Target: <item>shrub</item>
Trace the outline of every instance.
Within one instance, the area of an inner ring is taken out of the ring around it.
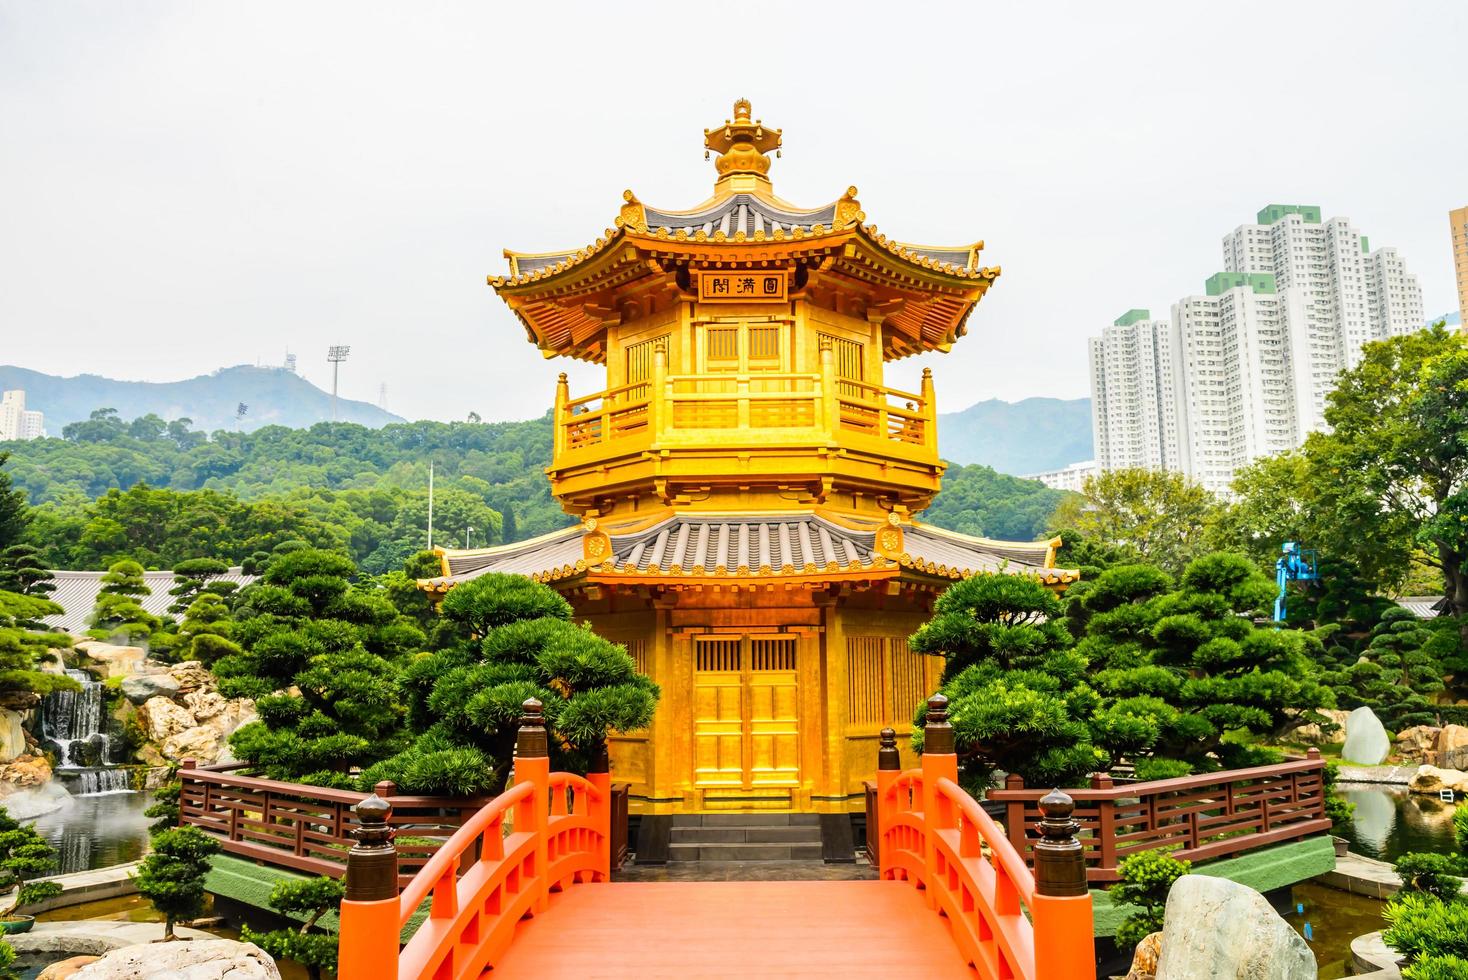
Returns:
[[[29,880],[48,873],[54,869],[54,849],[33,827],[22,824],[10,817],[7,811],[0,807],[0,894],[15,889],[8,903],[0,912],[0,917],[13,915],[18,909],[60,894],[62,888],[54,882],[36,882]]]
[[[143,861],[136,875],[137,889],[165,918],[164,940],[172,940],[177,921],[198,917],[205,908],[205,878],[210,868],[210,858],[221,850],[221,844],[195,827],[187,826],[155,833],[152,838],[152,852]]]
[[[344,883],[325,876],[311,879],[276,882],[267,901],[270,907],[280,913],[305,917],[300,929],[281,929],[259,934],[246,926],[242,933],[243,940],[257,944],[275,958],[293,960],[306,966],[312,980],[320,980],[324,971],[335,972],[337,961],[337,936],[311,932],[319,919],[328,912],[337,910],[344,895]]]
[[[1135,906],[1140,910],[1129,916],[1119,927],[1116,936],[1117,947],[1121,950],[1131,949],[1149,934],[1162,929],[1168,892],[1177,879],[1191,871],[1191,861],[1177,859],[1163,850],[1147,850],[1124,859],[1118,867],[1119,883],[1108,887],[1108,893],[1115,902]]]
[[[1384,916],[1389,925],[1383,933],[1385,943],[1415,964],[1425,960],[1425,976],[1434,976],[1429,970],[1445,969],[1451,962],[1448,958],[1468,959],[1468,901],[1458,900],[1445,902],[1427,893],[1401,893],[1384,909]],[[1440,975],[1455,976],[1451,972]]]

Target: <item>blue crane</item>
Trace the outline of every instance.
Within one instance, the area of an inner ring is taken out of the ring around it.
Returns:
[[[1289,582],[1311,582],[1320,580],[1315,550],[1303,548],[1298,542],[1288,541],[1282,544],[1282,555],[1276,562],[1276,579],[1278,590],[1275,602],[1273,618],[1275,622],[1284,622],[1287,614],[1287,587]]]

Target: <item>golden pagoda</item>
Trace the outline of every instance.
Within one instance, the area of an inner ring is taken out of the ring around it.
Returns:
[[[582,249],[534,254],[506,251],[510,275],[488,279],[546,357],[568,356],[606,365],[606,390],[574,395],[562,373],[555,394],[551,492],[581,524],[527,541],[479,550],[442,550],[442,576],[421,583],[434,593],[490,571],[525,574],[564,593],[580,619],[627,650],[664,693],[651,729],[612,738],[613,779],[630,783],[634,806],[653,813],[759,808],[833,812],[861,809],[881,727],[909,725],[918,704],[937,687],[941,663],[908,650],[906,638],[929,616],[934,598],[953,580],[979,572],[1023,573],[1060,589],[1078,573],[1053,567],[1057,541],[999,542],[943,530],[914,520],[941,487],[932,374],[925,369],[917,393],[886,387],[882,367],[889,360],[951,347],[1000,270],[978,264],[982,244],[929,248],[894,241],[867,223],[855,189],[812,211],[775,196],[768,174],[782,131],[764,126],[741,98],[730,121],[704,132],[718,175],[711,198],[688,211],[654,209],[627,190],[613,228]]]

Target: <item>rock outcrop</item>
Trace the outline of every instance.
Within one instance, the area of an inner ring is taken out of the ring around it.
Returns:
[[[1148,935],[1137,944],[1130,969],[1124,980],[1155,980],[1158,961],[1160,956],[1163,933],[1157,932]]]
[[[1308,724],[1295,729],[1290,738],[1303,744],[1314,745],[1341,744],[1346,740],[1345,723],[1349,713],[1343,710],[1331,709],[1319,709],[1318,713],[1329,718],[1336,727],[1327,734],[1322,725],[1317,723]]]
[[[1445,769],[1423,764],[1409,782],[1409,790],[1414,793],[1436,796],[1444,789],[1448,789],[1460,796],[1468,796],[1468,772],[1452,769]]]
[[[74,980],[75,976],[83,967],[98,961],[100,957],[92,955],[82,955],[71,957],[49,965],[37,976],[36,980]]]
[[[1346,723],[1346,739],[1342,749],[1342,760],[1363,765],[1379,765],[1387,758],[1391,745],[1384,727],[1369,707],[1363,706],[1351,711]]]
[[[141,672],[146,658],[146,652],[142,647],[114,645],[94,640],[80,640],[74,644],[73,649],[105,667],[107,677],[125,677]]]
[[[18,712],[0,707],[0,763],[8,763],[27,752],[28,747],[22,722],[24,717]]]
[[[229,940],[218,939],[139,944],[112,951],[74,973],[71,980],[134,980],[145,977],[151,980],[280,980],[281,974],[270,956],[253,944]]]
[[[1441,732],[1439,728],[1434,726],[1420,725],[1406,729],[1398,734],[1394,744],[1397,754],[1408,760],[1431,764],[1435,761],[1433,754]]]
[[[32,789],[45,785],[51,779],[52,770],[46,758],[41,755],[22,754],[10,762],[0,766],[0,797],[28,789]]]
[[[1439,734],[1433,759],[1424,760],[1443,769],[1468,770],[1468,727],[1451,724],[1444,727]]]
[[[196,722],[192,714],[168,698],[159,696],[148,699],[139,709],[139,719],[146,733],[151,740],[162,742],[174,735],[195,726]]]
[[[133,704],[142,705],[151,699],[158,697],[172,699],[180,693],[180,684],[167,673],[160,672],[149,674],[137,674],[126,677],[121,684],[122,693]]]
[[[1169,894],[1155,980],[1316,980],[1318,973],[1315,957],[1299,934],[1275,912],[1267,900],[1251,888],[1226,879],[1188,874],[1176,880]]]
[[[181,692],[186,693],[201,690],[217,690],[217,681],[211,672],[199,661],[184,661],[170,667],[169,673]]]

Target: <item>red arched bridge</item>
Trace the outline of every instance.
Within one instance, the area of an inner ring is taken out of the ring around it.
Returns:
[[[493,978],[866,976],[1016,980],[1095,980],[1095,961],[1086,867],[1069,796],[1056,792],[1044,798],[1032,872],[1004,832],[958,784],[953,735],[942,695],[930,699],[921,768],[901,771],[893,732],[883,731],[877,793],[880,881],[610,883],[610,778],[606,771],[583,776],[551,771],[540,702],[527,701],[517,744],[513,785],[469,819],[400,892],[387,803],[374,795],[358,805],[357,841],[348,859],[346,899],[341,906],[339,975],[346,980],[477,980],[491,970]],[[405,942],[399,939],[425,901],[428,914]]]

